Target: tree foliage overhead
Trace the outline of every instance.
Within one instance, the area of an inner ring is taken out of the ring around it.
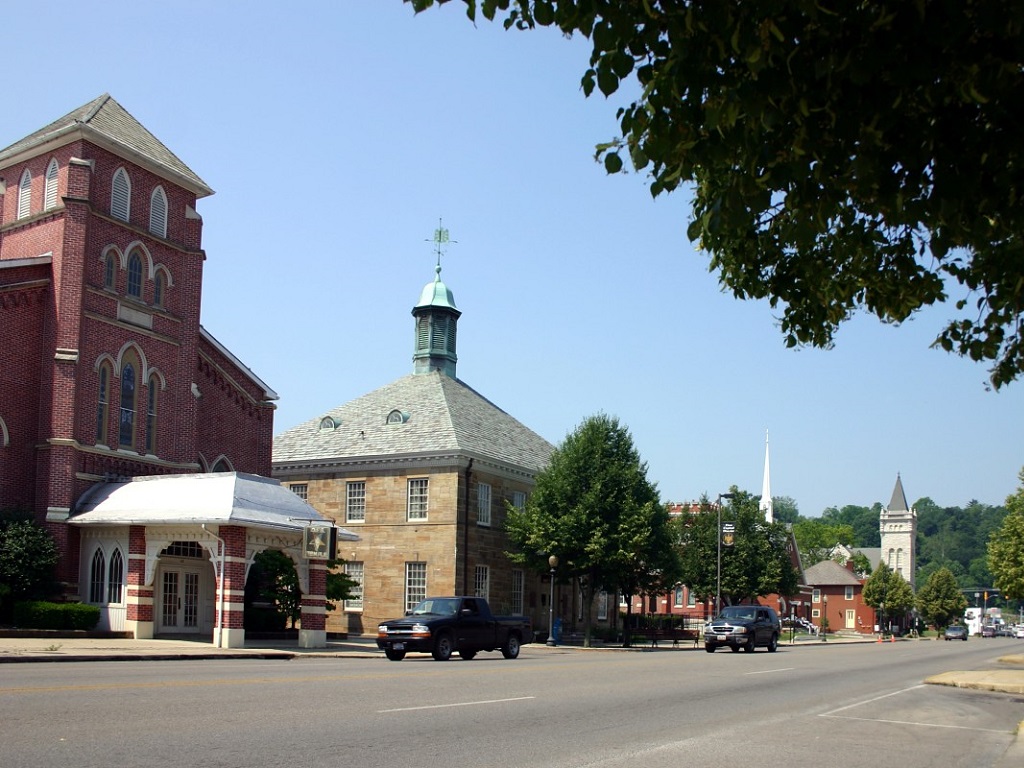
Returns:
[[[612,417],[602,414],[585,419],[552,454],[550,465],[538,474],[533,492],[523,509],[510,508],[506,518],[506,529],[515,551],[508,553],[512,560],[546,572],[549,555],[559,557],[558,571],[578,579],[584,594],[584,644],[590,641],[590,609],[596,588],[663,591],[675,582],[676,567],[668,525],[668,511],[661,505],[655,485],[646,477],[647,465],[641,460],[628,430]]]
[[[550,27],[589,38],[593,49],[581,82],[584,93],[614,94],[625,80],[639,85],[639,98],[618,112],[620,135],[597,149],[608,172],[622,171],[625,161],[649,175],[653,195],[692,183],[694,195],[689,237],[706,250],[723,286],[740,299],[765,298],[780,311],[785,344],[829,347],[839,326],[861,309],[886,322],[901,323],[922,307],[953,300],[957,311],[934,341],[938,347],[990,364],[990,381],[998,389],[1024,372],[1024,205],[1024,167],[1016,108],[1024,96],[1024,4],[971,0],[760,0],[464,0],[469,18],[503,16],[506,28]],[[451,0],[409,0],[417,12]]]

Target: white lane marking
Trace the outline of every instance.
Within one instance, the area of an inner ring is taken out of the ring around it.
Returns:
[[[411,711],[457,707],[471,706],[502,703],[535,699],[535,696],[518,697],[503,699],[453,703],[449,704],[429,705],[381,710],[376,711],[379,713],[389,713]]]
[[[778,669],[774,669],[755,671],[746,673],[744,674],[750,675],[767,674],[774,673],[778,672],[791,671],[796,668],[780,668]]]

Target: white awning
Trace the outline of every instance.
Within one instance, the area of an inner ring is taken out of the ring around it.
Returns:
[[[75,525],[164,525],[197,524],[236,525],[253,528],[300,531],[311,522],[323,523],[326,519],[310,505],[275,479],[236,472],[137,477],[109,482],[99,482],[83,494],[68,522]],[[359,536],[344,528],[337,528],[338,540],[357,541]]]

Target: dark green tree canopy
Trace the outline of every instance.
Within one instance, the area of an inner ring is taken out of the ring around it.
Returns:
[[[1024,468],[1019,475],[1021,483],[1016,492],[1007,498],[1006,503],[1008,512],[1000,528],[991,535],[988,544],[988,566],[994,577],[994,585],[1000,589],[1005,597],[1014,600],[1024,600]]]
[[[831,346],[836,329],[857,311],[871,312],[884,322],[901,323],[923,306],[952,301],[957,311],[934,341],[938,347],[990,364],[990,381],[998,389],[1024,372],[1024,205],[1024,169],[1017,108],[1024,94],[1024,4],[971,0],[838,0],[828,3],[811,0],[464,0],[469,18],[503,16],[506,28],[552,27],[590,39],[593,49],[581,82],[584,93],[614,94],[626,79],[639,85],[639,98],[618,112],[620,135],[596,150],[609,173],[622,170],[626,162],[649,175],[653,195],[692,183],[694,195],[689,237],[707,251],[723,287],[739,298],[767,298],[779,311],[786,345]],[[407,0],[418,11],[450,0]]]
[[[647,467],[641,460],[628,430],[612,417],[602,414],[585,419],[553,453],[548,467],[538,474],[534,490],[523,509],[509,508],[505,525],[514,550],[508,554],[512,560],[546,571],[550,554],[559,557],[558,571],[578,579],[585,596],[584,643],[590,644],[590,602],[596,588],[662,591],[675,582],[676,567],[670,535],[667,510],[660,503],[656,486],[646,477]]]
[[[735,524],[735,540],[733,546],[722,547],[721,583],[723,603],[730,604],[742,601],[754,601],[757,597],[775,593],[786,595],[794,594],[798,587],[798,576],[790,561],[786,546],[788,536],[783,523],[766,524],[759,509],[759,498],[732,487],[733,497],[722,510],[722,521]],[[696,595],[704,599],[714,598],[717,590],[718,570],[718,509],[704,496],[697,514],[680,516],[676,520],[682,560],[682,579]]]
[[[968,603],[960,589],[952,572],[945,568],[940,568],[931,574],[924,586],[920,588],[916,597],[917,608],[924,621],[934,625],[938,628],[944,628],[963,615]]]

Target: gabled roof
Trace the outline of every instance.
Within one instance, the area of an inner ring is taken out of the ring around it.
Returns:
[[[0,151],[0,167],[41,152],[48,146],[56,147],[81,138],[125,157],[202,197],[213,194],[213,190],[194,172],[107,93],[95,99]]]
[[[533,474],[548,464],[554,446],[462,382],[437,371],[410,374],[280,434],[274,439],[273,462],[276,470],[284,466],[327,462],[410,458],[422,456],[455,454],[488,459],[504,467]]]
[[[309,522],[323,522],[324,518],[311,506],[276,480],[237,472],[134,477],[116,482],[96,483],[81,497],[69,522],[78,525],[131,525],[192,524],[240,525],[258,528],[299,531]],[[358,536],[345,529],[338,529],[339,539],[357,540]]]
[[[845,567],[832,560],[823,560],[805,569],[804,574],[805,583],[813,587],[822,586],[836,586],[861,585],[860,580]]]

